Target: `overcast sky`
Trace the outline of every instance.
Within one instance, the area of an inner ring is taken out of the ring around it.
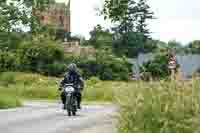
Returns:
[[[154,12],[157,19],[152,21],[149,25],[149,27],[152,33],[153,38],[162,40],[163,41],[167,41],[175,39],[183,43],[187,43],[188,42],[196,39],[200,39],[200,1],[198,0],[148,0],[148,2]],[[102,24],[104,26],[108,26],[109,24],[110,23],[104,21],[102,17],[97,16],[96,13],[95,8],[100,7],[102,6],[103,2],[103,0],[71,0],[71,8],[72,26],[71,26],[73,35],[74,34],[79,34],[84,35],[87,39],[89,36],[89,31],[91,31],[94,26],[98,24]],[[60,2],[67,1],[69,0],[56,0]]]

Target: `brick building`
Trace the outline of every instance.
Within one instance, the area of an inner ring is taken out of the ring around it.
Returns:
[[[55,3],[50,5],[48,9],[44,12],[40,13],[40,20],[43,25],[50,25],[55,27],[56,31],[62,34],[62,38],[68,38],[70,36],[71,28],[71,22],[70,5],[70,0],[68,0],[67,3],[68,4],[62,3]]]

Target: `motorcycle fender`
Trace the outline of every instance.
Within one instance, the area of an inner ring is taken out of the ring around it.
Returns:
[[[70,97],[73,95],[70,93],[68,93],[67,96]]]

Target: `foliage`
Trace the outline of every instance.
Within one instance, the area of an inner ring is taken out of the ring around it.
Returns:
[[[126,59],[127,58],[118,58],[107,52],[103,50],[102,52],[100,49],[99,53],[98,51],[95,58],[89,58],[87,59],[79,57],[74,60],[80,68],[82,72],[84,78],[88,79],[89,78],[95,76],[101,79],[102,80],[128,80],[128,74],[130,71],[131,66]]]
[[[191,83],[189,82],[182,82],[178,83],[172,82],[166,82],[162,81],[149,83],[141,82],[130,84],[124,85],[128,87],[123,87],[117,94],[117,102],[120,107],[120,113],[118,119],[119,120],[118,125],[120,133],[179,133],[184,133],[199,132],[199,120],[200,110],[199,112],[200,106],[199,83],[198,79]]]
[[[25,24],[29,23],[27,21],[28,18],[26,13],[24,9],[24,6],[17,0],[10,0],[9,2],[6,0],[4,0],[0,2],[0,32],[8,32],[15,31],[19,30],[18,27],[15,26],[21,24],[27,25]]]
[[[149,38],[149,31],[146,24],[147,20],[151,19],[153,18],[153,14],[150,9],[149,5],[147,4],[146,0],[140,0],[136,2],[135,0],[125,0],[121,1],[111,0],[106,0],[104,5],[103,14],[104,15],[106,19],[110,19],[113,23],[117,24],[117,26],[113,28],[114,32],[114,39],[115,37],[114,48],[115,52],[119,55],[125,55],[129,57],[135,57],[138,53],[143,51],[145,50],[144,46]]]
[[[50,40],[44,40],[38,39],[40,40],[37,40],[29,42],[25,42],[21,45],[19,50],[18,51],[21,60],[23,61],[20,63],[26,67],[27,66],[34,70],[36,67],[36,69],[41,66],[39,65],[51,64],[57,61],[62,61],[64,58],[64,53],[61,47],[59,47],[59,45],[54,42]]]
[[[90,36],[89,44],[93,46],[98,49],[99,48],[104,48],[108,47],[106,48],[111,48],[112,46],[112,34],[108,31],[110,30],[104,30],[102,26],[101,28],[101,25],[97,25],[90,33],[91,37]]]
[[[172,49],[180,49],[182,47],[180,42],[177,42],[176,40],[172,40],[168,42],[168,47]]]
[[[188,51],[191,53],[198,54],[200,53],[200,41],[198,40],[194,40],[196,41],[191,42],[188,47]]]
[[[33,40],[26,40],[19,44],[14,48],[10,47],[5,51],[0,53],[0,65],[1,71],[25,71],[38,72],[42,74],[54,76],[59,76],[66,72],[66,66],[72,62],[76,62],[80,68],[80,70],[85,78],[87,79],[93,76],[96,76],[103,80],[128,80],[128,74],[130,70],[130,64],[126,60],[122,58],[118,58],[112,55],[112,53],[103,49],[99,50],[96,54],[94,58],[77,57],[69,56],[65,55],[63,50],[59,43],[47,38],[48,37],[42,34],[40,36],[36,36]]]
[[[154,60],[148,61],[148,62],[143,64],[143,65],[140,69],[141,73],[146,74],[144,73],[149,73],[152,78],[167,78],[165,77],[169,76],[170,72],[169,74],[168,63],[168,56],[165,54],[158,54],[160,55],[156,55]]]
[[[18,58],[16,54],[11,52],[5,51],[0,51],[0,72],[5,71],[11,71],[16,69],[19,63],[18,62]]]
[[[64,52],[62,48],[60,47],[58,42],[52,41],[50,39],[42,37],[35,37],[35,39],[30,41],[24,41],[17,46],[13,48],[14,47],[8,47],[7,51],[6,51],[2,48],[3,51],[0,53],[0,65],[1,71],[28,71],[39,72],[45,74],[56,76],[57,76],[64,72],[66,67],[64,62],[63,64],[64,58]]]
[[[41,71],[43,72],[47,75],[55,76],[59,76],[63,74],[64,73],[65,73],[67,66],[66,68],[66,64],[62,63],[55,63],[51,64],[47,64],[44,69],[44,70]]]
[[[176,41],[177,40],[173,40],[169,41],[167,45],[168,45],[168,49],[172,49],[176,51],[176,53],[183,54],[187,52],[186,50],[186,46],[185,48],[181,43]]]
[[[16,31],[20,32],[22,31],[22,27],[29,27],[31,31],[32,34],[34,34],[40,31],[41,30],[41,26],[39,20],[39,16],[38,12],[40,12],[46,10],[49,5],[50,4],[54,2],[54,0],[25,0],[21,1],[17,0],[4,0],[0,2],[0,31],[3,32],[11,32]]]
[[[0,49],[5,51],[7,50],[11,51],[16,50],[23,41],[28,38],[28,35],[24,34],[26,33],[14,32],[0,32]]]

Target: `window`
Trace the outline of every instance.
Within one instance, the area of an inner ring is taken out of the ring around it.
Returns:
[[[43,16],[41,16],[41,20],[44,21],[45,19],[45,17]]]
[[[64,21],[63,16],[61,16],[59,17],[61,26],[64,26]]]

